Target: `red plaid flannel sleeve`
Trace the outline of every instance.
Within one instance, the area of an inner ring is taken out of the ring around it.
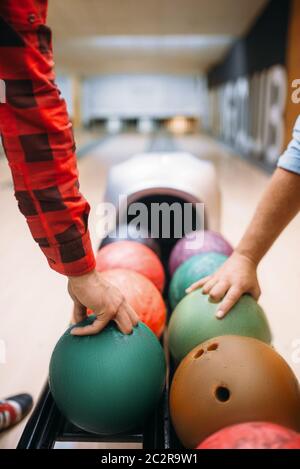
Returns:
[[[54,82],[51,30],[45,25],[47,8],[47,0],[1,0],[0,5],[0,78],[4,81],[6,89],[6,103],[0,105],[0,131],[4,148],[12,173],[16,197],[21,212],[25,216],[33,237],[44,253],[51,268],[65,275],[82,275],[94,269],[95,261],[90,240],[87,223],[90,207],[79,191],[78,176],[76,163],[74,139],[65,104]]]

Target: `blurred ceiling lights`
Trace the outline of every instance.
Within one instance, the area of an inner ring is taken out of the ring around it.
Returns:
[[[233,37],[222,35],[175,35],[153,36],[143,36],[139,35],[135,36],[124,35],[120,36],[94,36],[81,38],[77,38],[66,40],[64,44],[66,47],[79,46],[100,49],[133,50],[159,50],[159,51],[176,49],[177,50],[198,50],[209,49],[209,48],[229,46],[233,41]]]

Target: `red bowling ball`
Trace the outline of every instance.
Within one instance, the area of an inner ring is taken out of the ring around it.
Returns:
[[[102,272],[100,275],[102,279],[110,283],[119,289],[129,304],[135,311],[138,315],[141,321],[145,323],[158,337],[160,337],[164,329],[166,321],[166,307],[161,294],[151,281],[137,272],[124,269],[113,269]]]
[[[135,271],[143,275],[153,282],[156,287],[162,292],[165,284],[165,275],[163,267],[158,256],[148,247],[135,241],[118,241],[120,242],[110,244],[104,247],[97,252],[96,259],[96,268],[99,272],[116,268],[127,269]]]
[[[300,434],[294,431],[279,425],[271,423],[259,422],[251,422],[230,426],[219,431],[210,436],[196,447],[201,450],[207,449],[300,449]]]

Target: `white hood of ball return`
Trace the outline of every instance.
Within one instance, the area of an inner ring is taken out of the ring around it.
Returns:
[[[120,195],[126,196],[129,203],[137,201],[143,197],[151,195],[161,195],[165,194],[180,197],[185,201],[195,203],[200,202],[204,203],[208,224],[208,228],[217,231],[220,227],[220,192],[214,165],[208,161],[199,159],[191,154],[183,152],[154,152],[137,154],[120,164],[113,166],[109,171],[105,197],[105,201],[113,203],[117,208]]]

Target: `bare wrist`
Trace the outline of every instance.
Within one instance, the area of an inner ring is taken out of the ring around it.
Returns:
[[[255,254],[248,249],[242,247],[236,246],[238,247],[234,250],[234,254],[241,256],[251,263],[256,269],[260,260]]]
[[[88,282],[94,282],[98,281],[98,274],[96,270],[95,269],[83,275],[79,276],[69,276],[68,278],[71,283],[75,285],[78,284],[80,284]]]

